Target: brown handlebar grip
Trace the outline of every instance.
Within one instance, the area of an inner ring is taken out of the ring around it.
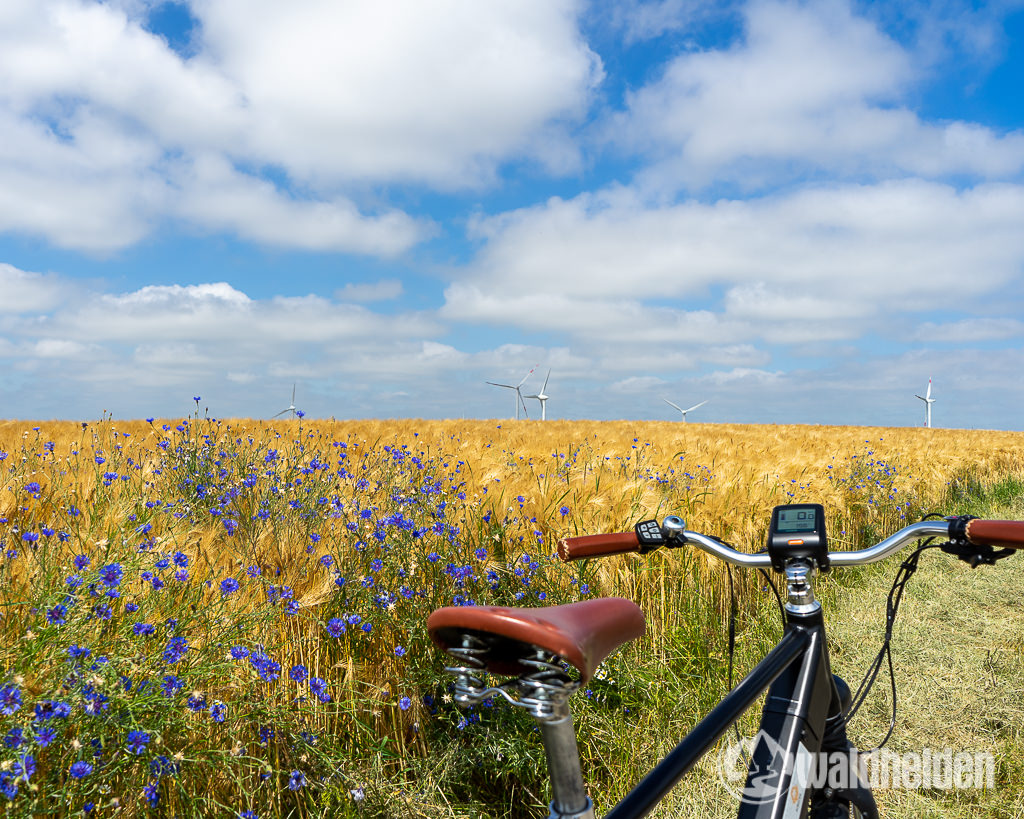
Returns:
[[[591,557],[598,557],[639,551],[640,545],[635,532],[623,532],[570,537],[559,540],[558,547],[558,555],[562,560],[567,561]]]
[[[969,521],[966,526],[966,536],[969,542],[978,545],[990,545],[996,547],[1012,548],[1019,549],[1024,548],[1024,521],[974,519]]]

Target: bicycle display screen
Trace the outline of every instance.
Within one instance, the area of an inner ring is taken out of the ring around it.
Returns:
[[[777,531],[781,533],[792,533],[815,532],[819,516],[817,508],[801,506],[798,507],[783,507],[779,509]]]
[[[788,504],[775,507],[772,513],[767,545],[774,569],[781,571],[786,561],[792,559],[806,559],[815,562],[819,570],[827,570],[829,566],[824,511],[821,504]]]

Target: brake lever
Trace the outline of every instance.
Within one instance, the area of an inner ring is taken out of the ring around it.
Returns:
[[[980,565],[993,565],[999,560],[1015,554],[1017,550],[1010,548],[996,549],[988,544],[971,544],[964,541],[949,541],[938,546],[941,550],[956,557],[965,562],[972,568],[976,568]]]

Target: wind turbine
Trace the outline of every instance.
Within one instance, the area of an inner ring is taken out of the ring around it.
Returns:
[[[925,402],[926,408],[926,428],[931,428],[931,405],[936,401],[931,397],[932,387],[932,380],[929,378],[927,390],[925,396],[916,395],[914,396]]]
[[[291,412],[293,417],[296,415],[297,409],[295,405],[295,400],[296,386],[293,382],[293,392],[291,402],[289,407],[271,417],[276,418],[287,413]]]
[[[503,384],[495,382],[486,382],[487,384],[515,390],[516,394],[516,420],[520,419],[519,409],[521,404],[524,414],[529,417],[521,391],[521,386],[533,372],[535,368],[532,368],[517,385]]]
[[[681,412],[681,420],[685,423],[687,413],[700,407],[707,403],[706,400],[699,403],[686,409],[681,408],[676,404],[666,399],[662,399],[667,403],[676,409]]]
[[[536,394],[524,396],[527,397],[539,400],[541,407],[541,420],[546,421],[546,402],[549,397],[545,393],[551,372],[550,367],[541,390]]]

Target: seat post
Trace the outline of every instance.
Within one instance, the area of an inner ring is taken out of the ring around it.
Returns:
[[[595,819],[593,804],[587,793],[583,782],[578,748],[572,716],[566,703],[564,716],[557,720],[537,719],[545,748],[552,791],[549,819]]]

